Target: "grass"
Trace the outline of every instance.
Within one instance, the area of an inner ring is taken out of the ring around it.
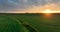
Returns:
[[[59,15],[54,15],[53,13],[53,16],[49,18],[42,16],[44,15],[38,14],[1,14],[0,17],[0,32],[60,32],[60,15],[58,14]]]

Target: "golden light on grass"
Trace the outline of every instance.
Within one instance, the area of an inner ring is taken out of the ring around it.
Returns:
[[[51,16],[51,12],[53,12],[49,9],[47,9],[41,12],[45,14],[45,17],[50,17]]]
[[[47,9],[43,11],[40,12],[44,14],[43,16],[46,18],[51,18],[52,15],[50,14],[54,12],[53,11],[49,9]]]
[[[58,13],[60,13],[60,10],[54,11],[50,9],[46,9],[46,10],[40,12],[44,14],[43,16],[47,18],[51,18],[53,15],[51,14],[55,13],[53,14]]]

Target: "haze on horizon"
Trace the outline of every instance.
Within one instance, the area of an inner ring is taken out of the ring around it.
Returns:
[[[16,11],[21,12],[37,12],[42,11],[46,9],[50,9],[54,11],[58,11],[60,8],[60,0],[0,0],[0,12],[7,12],[5,13],[10,12],[18,12]]]

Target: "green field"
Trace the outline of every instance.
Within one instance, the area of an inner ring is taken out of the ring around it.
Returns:
[[[49,17],[44,17],[44,15],[42,14],[0,14],[0,32],[60,32],[60,14],[55,14],[57,15],[53,14],[53,16]]]

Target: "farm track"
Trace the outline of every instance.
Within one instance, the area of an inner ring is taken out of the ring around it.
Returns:
[[[18,24],[19,22],[31,32],[40,32],[38,30],[31,25],[30,25],[18,18],[18,17],[15,16],[13,17],[16,21],[17,19]]]

